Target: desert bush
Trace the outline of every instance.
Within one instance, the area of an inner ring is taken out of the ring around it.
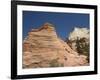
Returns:
[[[76,48],[77,52],[81,55],[86,55],[87,57],[88,62],[89,60],[89,43],[86,43],[86,41],[84,41],[84,38],[80,39],[77,38],[76,43]]]
[[[59,59],[54,59],[52,60],[51,60],[49,64],[51,68],[52,67],[63,67],[65,65],[63,63],[59,63],[58,60]]]

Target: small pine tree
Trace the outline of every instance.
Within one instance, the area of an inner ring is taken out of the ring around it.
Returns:
[[[77,36],[76,45],[76,49],[78,53],[82,53],[82,49],[81,46],[83,46],[79,44],[81,44],[79,38]]]
[[[76,44],[76,48],[77,52],[81,55],[86,55],[87,57],[88,63],[89,61],[89,43],[85,43],[87,42],[85,41],[84,38],[79,39],[77,36]]]

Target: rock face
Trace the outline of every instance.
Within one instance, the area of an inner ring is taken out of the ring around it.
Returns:
[[[76,45],[76,41],[79,40],[83,41],[83,45],[84,43],[89,44],[89,39],[90,41],[89,37],[90,39],[90,34],[89,29],[85,28],[81,28],[75,27],[73,31],[71,32],[70,33],[68,39],[66,41],[69,45],[74,51],[77,51],[76,47],[77,49]]]
[[[82,55],[80,55],[69,47],[68,44],[59,38],[58,38],[55,30],[52,24],[48,23],[45,23],[43,26],[38,29],[33,29],[29,32],[27,37],[25,39],[23,43],[23,68],[40,68],[45,67],[43,68],[48,67],[57,67],[72,66],[83,66],[87,65],[87,63],[86,56]]]
[[[85,28],[81,28],[75,27],[73,31],[71,32],[70,33],[68,39],[71,40],[76,40],[78,36],[79,39],[84,38],[89,39],[90,35],[89,32],[90,34],[89,29]]]
[[[83,55],[87,56],[87,59],[89,63],[90,57],[89,59],[90,53],[89,51],[90,47],[90,36],[89,38],[90,34],[89,29],[87,28],[78,28],[76,26],[72,32],[70,32],[69,36],[66,41],[69,46],[75,51],[77,52],[81,55]]]

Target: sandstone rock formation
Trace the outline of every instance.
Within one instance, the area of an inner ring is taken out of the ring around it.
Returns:
[[[82,40],[83,40],[83,43],[89,44],[90,37],[90,33],[89,29],[85,28],[81,28],[75,27],[73,31],[71,32],[70,33],[68,39],[66,41],[73,50],[77,51],[76,47],[77,49],[76,44],[77,39]]]
[[[59,38],[58,37],[54,28],[52,24],[48,23],[45,23],[41,28],[37,29],[32,29],[28,34],[28,36],[24,39],[23,46],[23,68],[40,68],[45,67],[43,68],[48,67],[62,67],[67,66],[65,67],[70,66],[83,66],[87,65],[87,63],[86,56],[82,55],[80,55],[69,47],[68,44]]]
[[[81,28],[75,27],[73,31],[71,32],[70,33],[68,38],[67,38],[65,42],[67,42],[67,43],[73,50],[77,52],[81,55],[83,55],[87,56],[88,63],[90,59],[90,57],[89,59],[90,53],[89,51],[90,47],[90,32],[88,28]]]
[[[71,32],[70,33],[68,39],[71,40],[76,40],[78,36],[79,39],[84,38],[89,39],[90,35],[90,32],[88,28],[83,28],[75,27],[73,31]]]

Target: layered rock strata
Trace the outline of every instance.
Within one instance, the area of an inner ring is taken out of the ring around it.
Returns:
[[[44,67],[42,68],[49,67],[62,67],[67,66],[65,67],[70,66],[83,66],[87,65],[87,63],[86,56],[82,55],[80,55],[69,47],[68,44],[59,38],[58,37],[54,28],[52,24],[48,23],[45,23],[41,28],[37,29],[32,29],[28,34],[28,36],[24,39],[23,46],[23,68],[40,68]]]

